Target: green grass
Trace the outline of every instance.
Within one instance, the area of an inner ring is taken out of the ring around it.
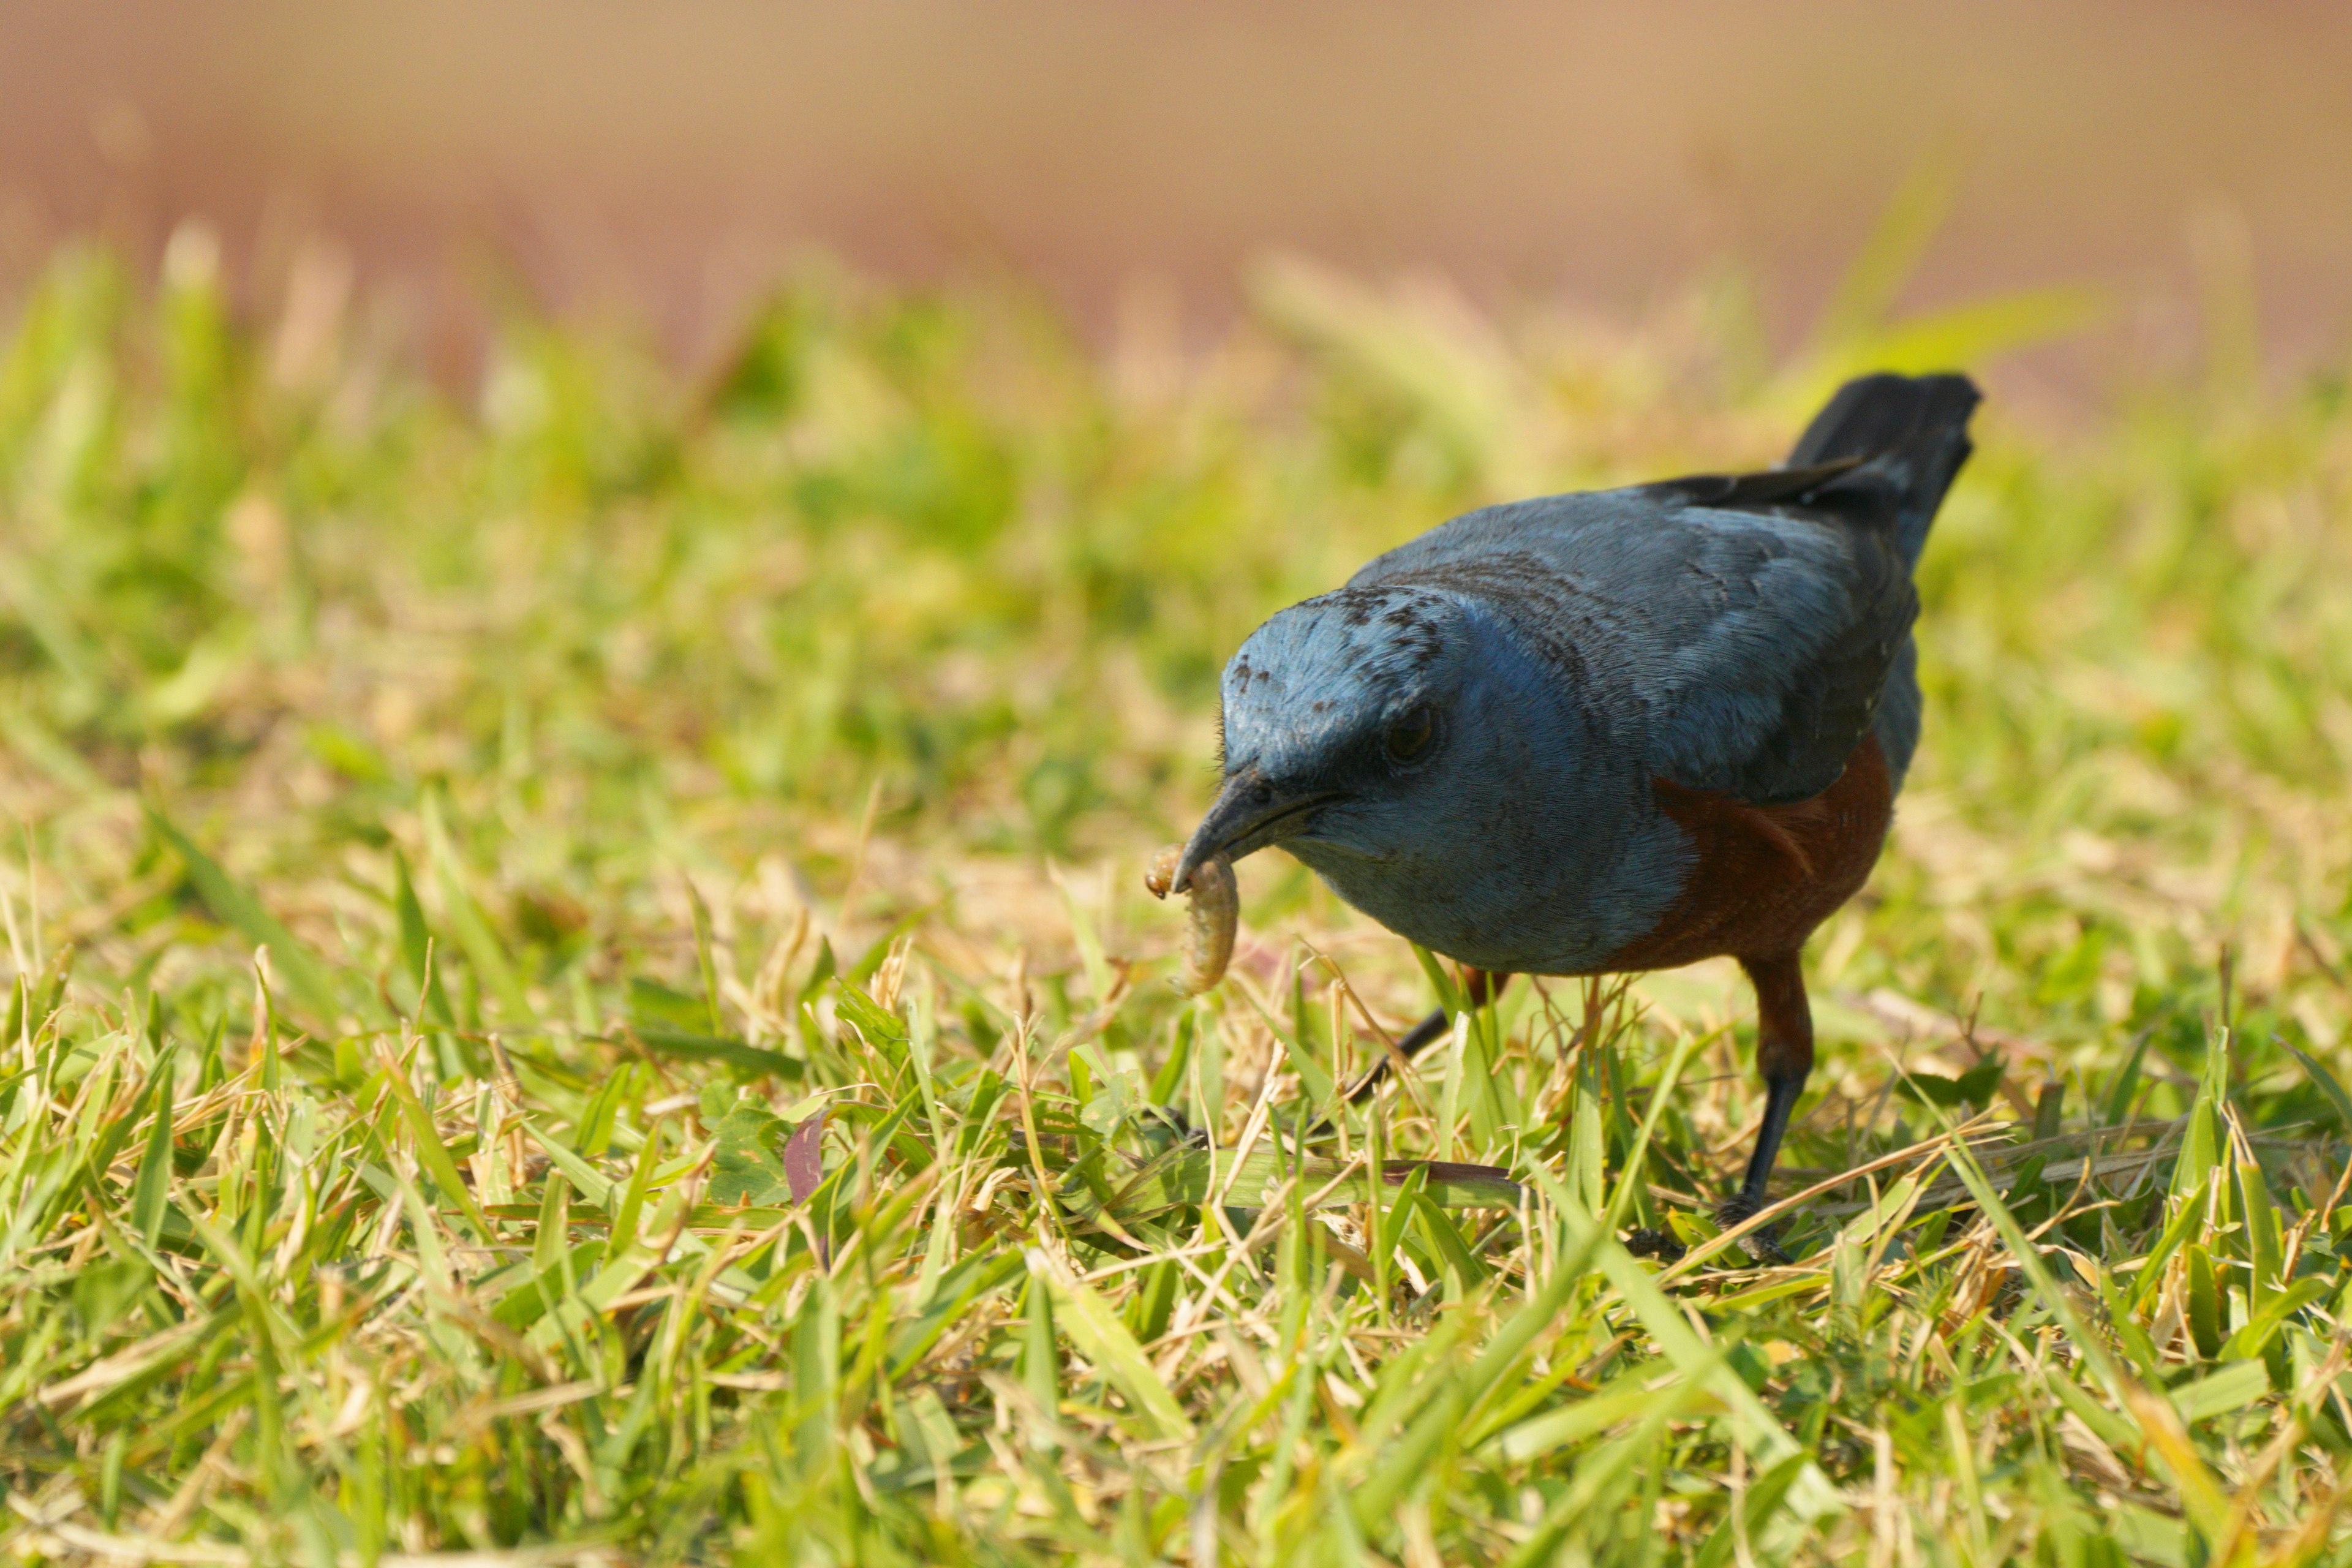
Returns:
[[[1859,364],[1983,361],[2074,308],[2050,298],[1890,322],[1882,258],[1793,359],[1766,360],[1733,289],[1699,290],[1623,334],[1539,312],[1486,325],[1442,296],[1269,268],[1242,324],[1188,358],[1146,310],[1099,356],[1014,290],[908,295],[814,271],[782,288],[722,373],[687,386],[614,340],[511,320],[473,406],[452,402],[375,347],[373,308],[232,321],[196,237],[183,237],[152,294],[97,256],[64,255],[0,337],[0,889],[9,977],[0,1001],[0,1540],[17,1561],[378,1562],[460,1551],[548,1561],[1443,1563],[2347,1561],[2347,1052],[2352,1000],[2352,405],[2340,376],[2265,392],[2231,377],[2125,388],[2096,421],[2062,425],[1996,399],[1923,569],[1927,735],[1886,862],[1811,952],[1824,1052],[1780,1180],[1791,1266],[1635,1260],[1616,1236],[1669,1223],[1699,1247],[1757,1112],[1746,995],[1727,970],[1529,987],[1302,1165],[1286,1136],[1367,1054],[1364,1016],[1395,1026],[1433,1000],[1415,956],[1275,856],[1243,866],[1244,938],[1233,978],[1198,1004],[1173,994],[1181,918],[1140,890],[1140,865],[1211,794],[1215,671],[1254,623],[1430,522],[1482,500],[1775,458],[1827,384]],[[1438,1153],[1510,1166],[1525,1195],[1391,1188],[1369,1206],[1363,1161]],[[1213,1155],[1181,1147],[1154,1105],[1218,1130]]]

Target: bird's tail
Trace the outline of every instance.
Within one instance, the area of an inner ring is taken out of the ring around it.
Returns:
[[[1792,451],[1786,466],[1795,469],[1847,458],[1864,458],[1865,471],[1875,470],[1893,481],[1901,495],[1895,520],[1895,537],[1906,566],[1915,566],[1941,500],[1972,448],[1966,425],[1981,395],[1966,376],[1952,373],[1910,377],[1883,372],[1847,382],[1816,416]]]

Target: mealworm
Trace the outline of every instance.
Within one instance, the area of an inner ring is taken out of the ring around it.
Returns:
[[[1237,888],[1229,859],[1220,854],[1196,865],[1184,889],[1189,900],[1185,967],[1177,987],[1187,994],[1199,994],[1215,985],[1224,973],[1233,953],[1238,923]],[[1146,869],[1145,885],[1155,897],[1165,898],[1171,889],[1175,868],[1181,858],[1181,847],[1170,846],[1158,852]]]

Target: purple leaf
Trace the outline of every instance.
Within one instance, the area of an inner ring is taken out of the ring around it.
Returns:
[[[820,1142],[827,1113],[822,1107],[797,1124],[786,1141],[782,1161],[793,1204],[804,1203],[822,1183],[824,1174]]]

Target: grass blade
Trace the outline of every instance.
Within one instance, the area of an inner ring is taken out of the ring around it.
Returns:
[[[267,946],[289,991],[316,1021],[331,1026],[345,1009],[328,966],[252,895],[235,881],[152,802],[143,808],[151,826],[181,859],[197,893],[213,913],[257,946]]]
[[[1044,1249],[1032,1247],[1024,1253],[1031,1277],[1043,1282],[1050,1292],[1059,1326],[1162,1437],[1190,1438],[1195,1429],[1126,1327],[1094,1290],[1052,1260]]]

